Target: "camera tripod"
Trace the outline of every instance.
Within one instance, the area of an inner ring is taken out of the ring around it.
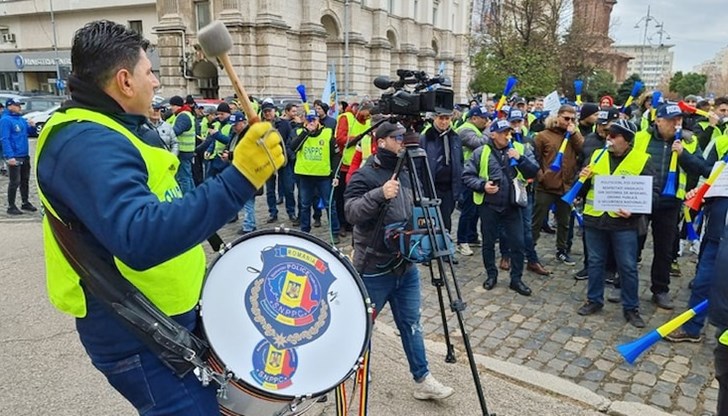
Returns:
[[[467,304],[463,301],[452,263],[452,257],[449,239],[446,235],[447,231],[443,227],[443,220],[440,208],[441,201],[437,196],[432,173],[429,166],[425,150],[419,147],[419,142],[409,142],[406,137],[418,134],[410,128],[405,135],[405,147],[401,154],[394,173],[397,179],[402,172],[408,173],[412,188],[414,205],[422,209],[422,218],[412,220],[418,222],[419,228],[426,228],[428,236],[433,245],[433,259],[429,263],[430,276],[432,285],[436,287],[447,351],[445,361],[449,363],[455,363],[456,359],[453,346],[450,338],[443,294],[443,287],[447,293],[450,309],[456,315],[462,336],[481,409],[484,416],[496,416],[488,411],[468,334],[464,325],[463,314]],[[445,264],[450,264],[449,268],[452,282],[448,281]],[[380,215],[380,221],[384,218],[388,204]],[[437,274],[433,266],[433,261],[437,262]]]

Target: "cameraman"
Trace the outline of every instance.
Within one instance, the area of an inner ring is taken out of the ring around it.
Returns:
[[[376,227],[380,215],[384,212],[384,225],[411,220],[414,203],[408,171],[403,170],[400,176],[395,178],[399,152],[404,152],[404,140],[405,128],[399,123],[384,122],[376,131],[378,150],[376,155],[371,156],[371,161],[354,173],[344,195],[346,219],[353,225],[354,254],[353,262],[362,279],[376,310],[380,312],[388,300],[396,325],[400,332],[403,346],[414,381],[414,397],[420,400],[443,399],[452,395],[455,390],[441,384],[429,373],[420,321],[421,298],[419,273],[417,267],[407,261],[398,253],[392,253],[385,245],[382,231]],[[418,142],[417,133],[411,133],[414,143]]]

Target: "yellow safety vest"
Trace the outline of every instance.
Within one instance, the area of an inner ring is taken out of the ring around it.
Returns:
[[[633,149],[647,154],[647,149],[652,136],[651,132],[643,130],[638,132],[635,136],[634,140]],[[687,176],[684,170],[678,165],[678,188],[676,194],[676,199],[684,199],[686,192]],[[694,139],[689,142],[684,139],[681,139],[684,149],[685,150],[692,154],[697,150],[697,140]]]
[[[462,130],[469,129],[474,131],[478,138],[482,138],[483,134],[481,130],[477,128],[474,124],[469,121],[468,120],[454,131],[459,134]],[[466,146],[462,146],[464,162],[466,163],[471,158],[473,151]]]
[[[717,138],[717,137],[721,136],[722,132],[720,130],[716,125],[711,136],[711,139]],[[700,121],[702,122],[698,122],[698,124],[703,130],[703,131],[707,130],[708,127],[710,127],[710,123],[707,121]]]
[[[624,176],[637,176],[641,174],[646,164],[650,157],[646,152],[637,150],[633,148],[615,169],[613,175]],[[591,158],[593,177],[599,175],[608,176],[612,175],[610,167],[610,157],[603,157],[595,164],[595,159],[599,156],[599,152],[594,152]],[[594,209],[594,186],[592,186],[587,193],[584,210],[583,214],[594,217],[601,217],[605,212]],[[615,218],[620,217],[614,212],[608,212],[608,215]]]
[[[479,172],[479,176],[487,181],[488,179],[488,173],[489,157],[491,153],[491,146],[485,145],[482,152],[479,165],[480,169]],[[482,205],[484,198],[484,192],[477,192],[473,191],[473,200],[476,205]],[[513,146],[518,152],[521,156],[525,154],[523,144],[518,142],[513,142]],[[525,183],[526,181],[519,170],[516,170],[518,179]]]
[[[188,111],[183,111],[178,114],[171,116],[169,124],[174,127],[174,123],[177,117],[184,115],[184,116],[189,118],[191,125],[190,129],[177,136],[179,147],[179,152],[194,152],[195,148],[195,119],[193,115]]]
[[[166,314],[172,316],[187,312],[197,304],[205,272],[206,261],[203,248],[198,244],[187,251],[165,262],[142,271],[134,270],[115,257],[115,263],[122,275],[136,287]],[[175,179],[175,174],[179,165],[178,158],[165,150],[147,145],[125,127],[104,114],[84,109],[75,108],[60,112],[56,112],[49,120],[38,139],[36,161],[36,166],[46,143],[59,128],[68,123],[77,122],[89,122],[98,124],[116,132],[130,141],[138,151],[145,164],[148,176],[147,183],[150,192],[158,198],[161,203],[170,203],[174,200],[182,197],[182,193]],[[86,316],[86,300],[79,282],[80,278],[66,259],[53,236],[47,216],[43,220],[43,231],[48,292],[51,302],[60,310],[79,318]],[[62,220],[46,198],[39,186],[39,196],[48,214]]]
[[[358,135],[362,133],[368,129],[371,125],[371,121],[369,120],[362,124],[356,118],[353,113],[347,112],[339,116],[337,120],[341,120],[342,116],[347,119],[348,131],[348,137],[353,137]],[[348,147],[343,150],[342,164],[346,166],[350,166],[354,153],[355,155],[356,150],[355,146],[351,146],[353,147]]]
[[[214,149],[211,155],[213,159],[217,156],[220,155],[227,146],[227,144],[216,140],[215,141]],[[220,126],[221,123],[218,121],[212,124],[218,129],[221,134],[229,137],[231,128],[232,128],[232,124],[228,123],[221,127]]]
[[[310,136],[306,138],[302,146],[296,154],[296,160],[293,173],[301,175],[326,177],[331,174],[330,151],[331,141],[333,137],[332,129],[324,127],[317,137]],[[304,130],[300,128],[296,132],[299,136]]]
[[[728,135],[721,135],[715,139],[715,143],[717,154],[719,159],[722,159],[724,156],[728,151]]]
[[[371,136],[367,134],[360,143],[361,149],[361,160],[360,167],[364,166],[366,162],[371,155],[372,154],[371,149]]]

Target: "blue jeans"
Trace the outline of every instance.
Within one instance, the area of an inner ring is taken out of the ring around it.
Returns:
[[[297,209],[300,217],[302,210],[302,205],[301,190],[300,180],[301,176],[294,173],[294,182],[298,190],[299,194]],[[322,216],[322,211],[320,207],[318,202],[314,202],[312,203],[313,215],[314,220],[320,221]],[[319,198],[323,199],[325,204],[329,202],[329,196],[320,196],[317,191],[314,197],[314,201],[315,201]]]
[[[394,320],[399,331],[404,351],[409,364],[410,371],[415,381],[422,381],[429,373],[420,320],[420,312],[421,300],[419,272],[416,266],[409,264],[407,270],[400,276],[394,273],[376,277],[366,277],[362,279],[375,308],[378,314],[388,301],[390,306]]]
[[[528,197],[528,202],[527,206],[522,208],[523,233],[524,247],[524,253],[525,257],[529,263],[539,263],[539,259],[536,251],[532,233],[532,220],[534,200],[534,194],[532,190],[527,193]]]
[[[637,256],[638,248],[638,233],[637,229],[617,230],[603,230],[591,227],[585,227],[587,247],[589,255],[587,300],[597,303],[603,304],[605,281],[605,272],[610,244],[616,260],[621,289],[621,300],[624,311],[639,309]]]
[[[181,380],[167,367],[131,333],[122,325],[118,318],[109,314],[101,303],[86,293],[88,316],[76,320],[76,327],[81,341],[94,366],[105,375],[109,383],[131,403],[141,415],[149,416],[162,415],[186,415],[205,416],[220,415],[216,396],[217,386],[213,383],[204,388],[192,371]],[[191,311],[173,318],[191,331],[196,323],[196,311]]]
[[[272,176],[266,183],[266,198],[270,217],[278,217],[276,189],[277,184],[279,194],[284,195],[286,211],[290,219],[296,218],[296,205],[294,195],[294,189],[293,168],[291,163],[287,164],[278,170],[276,175]]]
[[[696,276],[694,280],[688,305],[689,308],[693,308],[710,296],[710,291],[714,277],[716,259],[720,242],[706,239],[703,243],[700,252],[700,259],[697,268]],[[699,335],[704,325],[705,320],[708,310],[695,316],[683,325],[683,330],[687,333],[694,336]]]
[[[319,203],[317,195],[329,195],[331,191],[332,179],[328,177],[299,176],[299,197],[301,201],[301,210],[299,214],[301,223],[301,230],[305,232],[310,232],[311,228],[311,208]],[[340,229],[335,203],[328,207],[329,218],[331,219],[330,228],[333,234],[338,234]],[[328,198],[324,201],[328,205]]]
[[[249,198],[244,205],[243,210],[245,215],[242,224],[242,231],[248,232],[256,230],[255,205],[255,197]]]
[[[492,209],[486,204],[478,206],[481,222],[481,232],[483,236],[482,254],[484,266],[488,277],[498,278],[498,269],[495,263],[495,241],[499,233],[498,223],[503,225],[505,232],[509,239],[508,243],[510,250],[511,266],[510,275],[512,285],[522,280],[523,270],[523,261],[524,257],[523,252],[523,223],[522,219],[521,208],[515,207],[509,207],[502,212],[498,212]]]
[[[457,230],[457,243],[473,243],[478,241],[477,225],[478,219],[478,211],[473,199],[473,192],[469,188],[463,191],[461,198],[462,198],[461,210]]]
[[[186,159],[180,158],[180,164],[178,170],[176,174],[176,179],[178,183],[183,194],[185,194],[193,190],[195,186],[194,181],[192,175],[192,159]]]

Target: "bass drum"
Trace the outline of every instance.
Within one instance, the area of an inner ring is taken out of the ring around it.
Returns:
[[[368,345],[372,330],[371,307],[363,284],[350,262],[340,253],[315,237],[298,231],[277,228],[250,233],[234,242],[229,250],[215,260],[209,270],[203,285],[200,310],[204,332],[212,351],[208,364],[217,372],[232,376],[226,388],[226,397],[220,399],[221,413],[227,415],[263,416],[301,414],[317,398],[332,390],[352,375],[359,364]]]

